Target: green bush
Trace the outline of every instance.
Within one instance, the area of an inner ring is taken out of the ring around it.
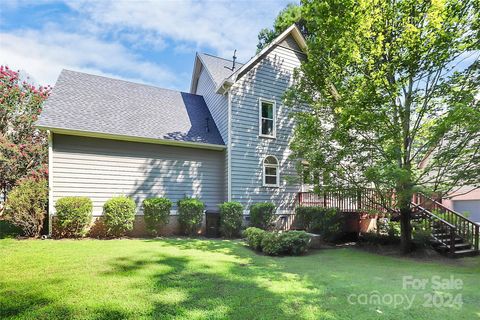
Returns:
[[[47,214],[48,198],[48,184],[46,179],[41,179],[27,178],[19,183],[19,184],[10,191],[6,203],[6,218],[14,225],[22,229],[25,236],[38,237],[42,229],[44,219]]]
[[[219,206],[220,210],[220,231],[223,236],[230,238],[238,235],[241,229],[243,220],[243,207],[240,203],[236,202],[225,202]]]
[[[205,207],[203,202],[197,199],[193,198],[185,198],[178,201],[178,217],[179,223],[183,233],[189,235],[195,235],[200,227],[203,219],[204,209]]]
[[[136,204],[133,199],[123,196],[118,196],[120,197],[115,197],[109,200],[104,204],[103,209],[104,221],[107,233],[107,235],[112,236],[123,236],[128,231],[133,230],[133,224],[135,217]]]
[[[413,241],[417,246],[422,247],[427,247],[430,245],[431,241],[431,231],[420,223],[412,222],[412,235]]]
[[[400,240],[399,238],[393,238],[389,236],[386,234],[382,234],[375,232],[368,232],[360,235],[360,239],[359,237],[360,242],[363,242],[371,244],[380,245],[384,245],[397,244],[401,241]]]
[[[262,249],[261,243],[264,236],[267,232],[261,229],[254,227],[248,227],[243,233],[244,236],[248,245],[255,250],[261,251]]]
[[[256,203],[250,207],[250,226],[255,227],[265,230],[267,230],[273,222],[275,213],[275,205],[272,203]]]
[[[147,231],[155,235],[157,235],[159,229],[167,224],[168,224],[170,212],[172,206],[172,202],[166,198],[156,197],[158,198],[148,198],[143,201],[143,206],[144,218]]]
[[[265,254],[274,256],[279,255],[299,255],[305,253],[308,249],[308,245],[310,241],[310,237],[306,232],[302,231],[290,231],[281,233],[275,232],[265,232],[262,238],[261,243],[262,250]]]
[[[280,236],[281,234],[277,232],[266,232],[263,237],[261,243],[262,250],[265,254],[274,256],[283,254],[284,252],[283,246],[281,242]]]
[[[389,221],[391,222],[388,222],[388,236],[392,238],[396,238],[400,237],[401,231],[400,222],[393,221]]]
[[[302,231],[287,231],[289,232],[282,233],[280,237],[283,249],[285,254],[294,255],[299,255],[304,253],[308,250],[308,246],[310,241],[310,236],[306,232]]]
[[[81,237],[85,235],[92,220],[92,213],[93,207],[91,199],[87,197],[65,197],[56,201],[55,207],[56,215],[56,224],[58,235],[65,237]]]
[[[311,232],[320,234],[323,239],[327,241],[333,241],[342,236],[344,229],[345,222],[343,214],[334,208],[314,207],[296,207],[296,216],[301,226],[308,231]]]

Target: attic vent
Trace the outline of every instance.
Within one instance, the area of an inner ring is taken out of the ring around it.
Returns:
[[[237,51],[235,48],[232,62],[232,66],[231,68],[226,66],[223,67],[226,68],[233,72],[235,71],[235,63],[237,58],[236,55],[236,51]]]

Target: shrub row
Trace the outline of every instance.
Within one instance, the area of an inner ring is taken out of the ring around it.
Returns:
[[[247,244],[255,250],[261,251],[268,255],[276,256],[279,255],[299,255],[305,253],[308,249],[308,245],[310,241],[310,237],[306,232],[302,231],[272,232],[270,232],[254,227],[249,227],[244,232],[244,236],[246,239]]]
[[[48,189],[46,180],[29,178],[24,180],[10,192],[7,204],[7,219],[14,225],[22,229],[24,235],[34,237],[39,236],[47,213],[48,199]],[[87,197],[64,197],[56,201],[55,206],[56,214],[55,221],[55,235],[59,237],[70,237],[77,238],[85,236],[88,232],[91,225],[93,206],[91,199]],[[106,235],[112,237],[125,235],[128,231],[132,230],[135,217],[136,205],[133,199],[123,196],[108,199],[104,204],[102,222],[105,227]],[[172,203],[168,198],[148,198],[143,201],[143,206],[146,229],[153,235],[157,235],[160,228],[168,224]],[[193,235],[197,233],[202,223],[205,206],[200,200],[192,198],[185,198],[178,201],[178,218],[181,229],[184,234]],[[242,227],[243,219],[243,206],[237,202],[225,202],[219,206],[220,210],[220,229],[223,236],[228,237],[235,237],[239,235]],[[272,203],[258,203],[251,206],[251,225],[267,230],[271,225],[274,217],[275,207]]]

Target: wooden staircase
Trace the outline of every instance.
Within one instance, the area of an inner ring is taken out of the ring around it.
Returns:
[[[413,211],[413,221],[420,225],[426,230],[431,231],[431,244],[437,251],[447,254],[452,257],[459,257],[479,255],[479,225],[460,214],[444,206],[435,200],[422,194],[416,194],[413,199],[412,203]]]

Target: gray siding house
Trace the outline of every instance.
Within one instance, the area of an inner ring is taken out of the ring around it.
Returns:
[[[54,214],[54,204],[59,198],[67,196],[88,196],[93,200],[95,217],[101,215],[104,202],[113,196],[126,195],[134,198],[138,206],[138,215],[142,214],[141,203],[147,196],[166,196],[175,202],[186,196],[196,197],[205,202],[207,209],[217,209],[219,204],[225,201],[237,201],[243,204],[248,214],[249,206],[256,202],[271,201],[277,205],[279,214],[292,212],[297,194],[303,186],[290,182],[290,177],[297,175],[288,147],[294,125],[292,114],[296,109],[284,106],[282,99],[284,92],[292,83],[293,72],[305,57],[305,40],[296,26],[291,26],[273,42],[245,64],[236,63],[236,68],[231,71],[232,61],[205,54],[196,54],[190,93],[180,92],[66,70],[62,71],[38,121],[37,126],[49,132],[49,179],[50,213]]]

